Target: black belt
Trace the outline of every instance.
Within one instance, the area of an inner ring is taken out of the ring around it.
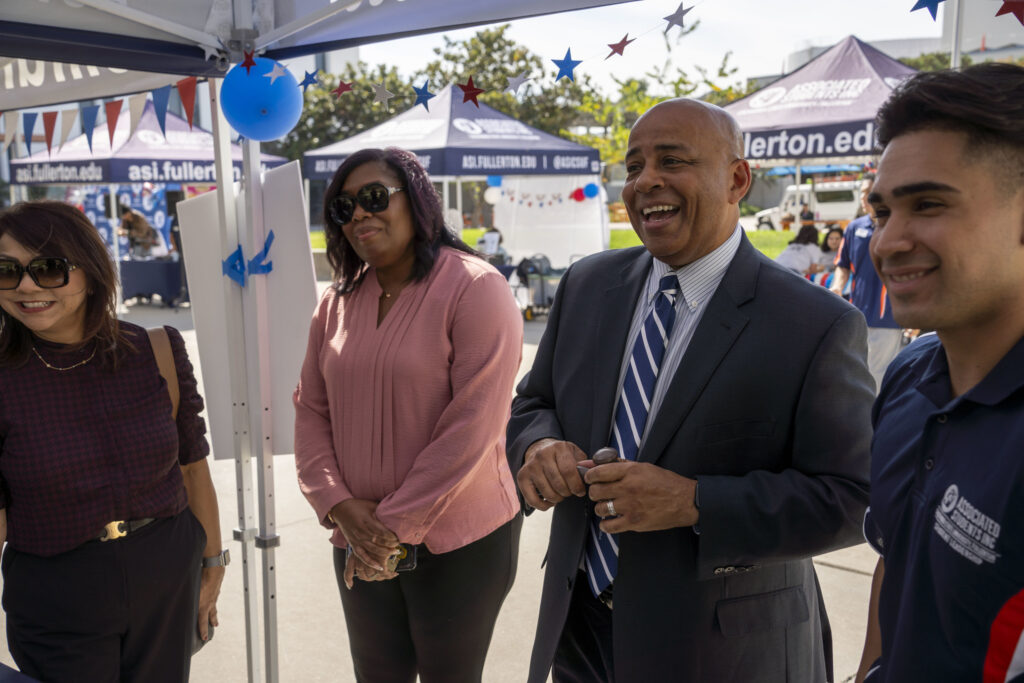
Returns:
[[[107,524],[99,535],[94,539],[102,542],[119,539],[137,531],[155,521],[155,518],[143,518],[136,520],[123,520],[113,521]]]

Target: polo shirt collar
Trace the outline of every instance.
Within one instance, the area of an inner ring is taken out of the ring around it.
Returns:
[[[969,400],[975,403],[990,406],[998,405],[1016,391],[1024,387],[1024,338],[1021,338],[985,377],[975,386],[952,403],[957,403],[961,400]],[[935,348],[931,357],[924,369],[917,387],[922,394],[939,408],[951,402],[952,394],[947,357],[943,346],[939,344]]]

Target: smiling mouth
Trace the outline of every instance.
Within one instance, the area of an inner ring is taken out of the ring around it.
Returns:
[[[21,309],[34,312],[44,310],[52,306],[56,302],[49,301],[45,302],[18,302],[18,305]]]
[[[895,274],[889,274],[888,279],[893,283],[904,283],[913,281],[921,278],[929,274],[935,270],[934,268],[926,269],[909,273],[905,273],[897,275]]]
[[[679,213],[679,206],[664,204],[662,205],[654,205],[646,207],[640,210],[641,219],[644,226],[649,227],[657,226],[667,221]]]

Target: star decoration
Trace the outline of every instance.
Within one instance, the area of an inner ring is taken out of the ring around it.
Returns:
[[[429,111],[428,100],[436,96],[433,93],[429,92],[429,79],[419,88],[413,87],[413,89],[416,93],[416,99],[413,106],[422,104],[427,111]]]
[[[468,80],[468,84],[457,84],[462,91],[464,96],[463,103],[470,102],[470,101],[479,108],[477,97],[486,90],[478,88],[474,85],[472,75]]]
[[[382,103],[387,110],[388,106],[388,100],[395,95],[385,89],[383,82],[379,84],[372,84],[371,86],[374,90],[375,93],[374,98],[374,103]]]
[[[999,16],[1005,14],[1011,14],[1015,16],[1022,25],[1024,25],[1024,0],[1003,0],[1003,4],[995,16]]]
[[[318,69],[313,72],[304,72],[305,74],[304,78],[299,85],[303,88],[303,93],[305,94],[307,88],[312,85],[313,86],[318,85],[320,82],[318,76]]]
[[[336,97],[340,99],[341,95],[352,90],[352,83],[347,83],[339,79],[339,85],[335,89],[331,91]]]
[[[244,52],[244,61],[239,65],[246,69],[248,76],[251,72],[251,68],[255,66],[254,55],[254,51]]]
[[[628,32],[619,43],[609,44],[608,45],[612,50],[606,58],[607,59],[616,54],[623,56],[625,47],[637,39],[628,39]]]
[[[559,69],[556,79],[557,81],[564,77],[568,78],[570,81],[574,81],[573,71],[583,60],[573,60],[571,56],[571,50],[568,48],[565,57],[561,60],[551,60]]]
[[[945,0],[918,0],[911,10],[912,12],[921,9],[927,8],[931,14],[933,20],[937,20],[938,5]]]
[[[201,46],[204,53],[204,60],[208,61],[212,58],[218,58],[220,53],[219,49],[217,48],[206,45]]]
[[[514,94],[518,94],[518,89],[527,81],[532,79],[525,74],[528,72],[523,72],[513,77],[507,77],[508,84],[505,90],[510,90]]]
[[[673,26],[677,26],[682,29],[684,27],[683,20],[686,14],[690,12],[693,8],[692,6],[684,9],[682,2],[674,13],[663,18],[669,23],[665,30],[666,35]]]
[[[285,68],[279,63],[275,62],[273,67],[271,71],[264,74],[264,77],[270,78],[271,84],[272,85],[275,83],[276,79],[286,74]]]

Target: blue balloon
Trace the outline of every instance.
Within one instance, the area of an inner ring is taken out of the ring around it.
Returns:
[[[294,76],[281,65],[271,59],[255,57],[255,65],[248,71],[240,65],[236,65],[226,74],[221,87],[221,108],[231,127],[247,139],[262,141],[276,140],[284,136],[294,127],[302,113],[303,101],[302,93]]]
[[[593,183],[589,183],[583,187],[584,194],[587,198],[591,198],[596,197],[599,193],[599,188],[597,184]]]
[[[488,187],[500,187],[502,184],[502,176],[492,175],[491,176],[487,176],[486,181]]]

